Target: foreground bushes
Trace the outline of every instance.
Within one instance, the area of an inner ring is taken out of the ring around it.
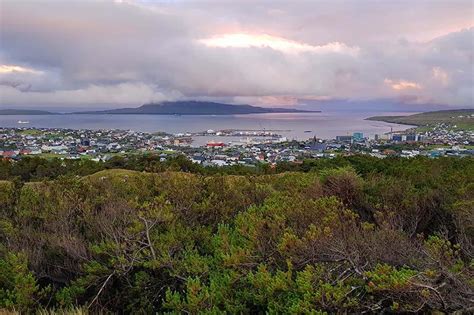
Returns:
[[[201,175],[178,172],[146,173],[114,169],[83,177],[60,177],[56,180],[30,183],[0,182],[0,307],[27,312],[36,309],[75,309],[94,312],[99,311],[200,313],[244,313],[379,312],[383,311],[406,312],[472,310],[474,265],[472,260],[474,183],[473,161],[448,160],[444,161],[414,160],[405,168],[395,171],[403,162],[387,162],[385,169],[370,168],[362,158],[350,161],[357,166],[321,167],[314,166],[312,171],[269,175]]]

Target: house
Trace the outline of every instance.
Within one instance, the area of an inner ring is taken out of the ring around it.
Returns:
[[[11,159],[16,157],[17,155],[18,154],[14,151],[3,151],[2,153],[2,157],[6,159]]]
[[[58,152],[67,151],[67,146],[63,145],[54,145],[50,146],[44,145],[41,147],[42,151],[47,152]]]
[[[221,167],[227,165],[227,162],[222,160],[211,160],[211,162],[213,165]]]
[[[385,134],[375,134],[374,138],[376,141],[381,140],[389,140],[389,135]]]
[[[192,162],[198,164],[202,164],[206,159],[205,157],[201,156],[192,156],[191,159]]]
[[[226,145],[222,142],[208,142],[207,145],[207,147],[212,148],[219,148],[219,147],[221,148],[225,146]]]
[[[326,150],[327,150],[327,144],[325,143],[317,142],[313,142],[310,147],[310,150],[318,152],[322,152]]]
[[[340,142],[351,143],[353,139],[352,136],[336,136],[336,141]]]
[[[389,149],[385,149],[383,152],[384,155],[396,155],[396,151]]]

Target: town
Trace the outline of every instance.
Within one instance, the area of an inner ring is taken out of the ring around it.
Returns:
[[[0,157],[14,161],[27,156],[37,156],[45,158],[76,159],[90,159],[96,161],[105,161],[117,155],[140,154],[152,153],[158,155],[162,161],[177,155],[184,155],[192,162],[207,166],[247,165],[251,166],[261,163],[270,163],[289,162],[298,163],[307,158],[333,158],[339,155],[363,154],[381,158],[389,156],[397,156],[409,158],[417,156],[439,157],[444,156],[474,156],[474,130],[460,130],[449,124],[440,123],[427,128],[414,128],[399,132],[390,132],[369,137],[360,132],[338,136],[333,139],[320,139],[313,137],[304,141],[290,140],[278,134],[278,130],[267,131],[263,130],[209,130],[197,133],[186,133],[170,134],[161,132],[149,133],[126,130],[83,130],[48,128],[0,128]],[[196,139],[210,136],[224,140],[218,142],[211,141],[199,146],[193,145]],[[226,137],[241,137],[236,141],[225,141]]]

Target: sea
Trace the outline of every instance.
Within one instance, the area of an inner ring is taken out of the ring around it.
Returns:
[[[315,136],[322,139],[331,139],[343,135],[351,135],[355,132],[362,132],[365,137],[372,137],[376,134],[382,134],[388,132],[405,130],[413,126],[366,120],[365,118],[376,115],[405,115],[414,113],[398,112],[358,112],[340,111],[326,112],[316,113],[275,113],[236,115],[115,115],[103,114],[99,115],[79,114],[51,115],[0,115],[0,127],[47,128],[90,129],[96,130],[101,129],[117,129],[147,132],[164,132],[174,134],[204,132],[208,130],[224,130],[228,129],[269,131],[283,136],[290,140],[306,140]],[[210,141],[218,141],[225,142],[242,140],[235,137],[210,136],[194,136],[193,145],[197,146],[205,144]],[[20,121],[29,123],[18,123]]]

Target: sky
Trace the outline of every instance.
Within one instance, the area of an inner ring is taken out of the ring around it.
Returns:
[[[443,108],[474,108],[474,1],[454,0],[414,0],[300,1],[218,0],[208,1],[82,0],[0,0],[0,108],[101,108],[138,106],[144,103],[189,99],[264,106],[291,106],[302,107],[317,103],[346,100],[351,104],[382,99],[406,105],[435,104]]]

